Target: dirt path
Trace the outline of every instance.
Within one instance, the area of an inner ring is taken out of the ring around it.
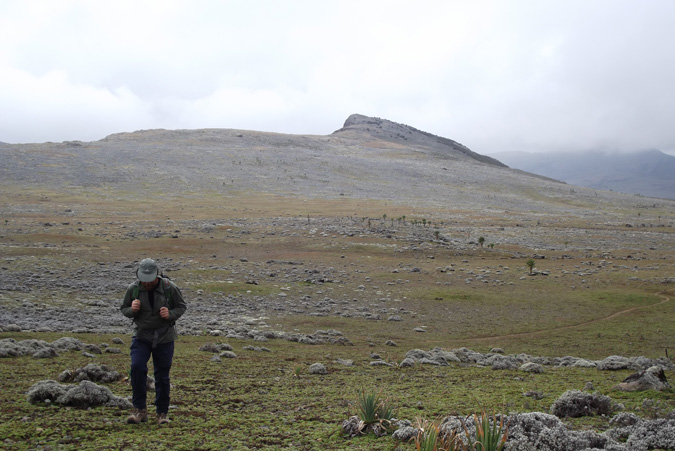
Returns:
[[[572,329],[583,326],[613,319],[617,317],[640,309],[656,307],[670,301],[670,298],[662,294],[658,293],[656,294],[664,299],[654,304],[644,306],[640,306],[616,312],[608,316],[587,321],[581,323],[564,326],[556,328],[511,334],[472,338],[471,341],[484,341],[509,338],[524,337],[534,336],[540,334]]]

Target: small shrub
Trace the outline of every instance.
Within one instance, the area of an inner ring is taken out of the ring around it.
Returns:
[[[532,259],[528,259],[526,262],[526,264],[529,269],[529,274],[532,274],[534,266],[535,266],[535,261]]]

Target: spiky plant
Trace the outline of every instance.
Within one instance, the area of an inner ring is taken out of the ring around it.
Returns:
[[[480,418],[474,413],[474,420],[476,428],[476,438],[473,444],[473,448],[477,451],[502,451],[507,440],[508,434],[508,427],[504,428],[503,419],[502,415],[498,425],[496,416],[493,412],[492,421],[484,409]],[[469,438],[468,432],[465,427],[465,432]]]
[[[418,419],[417,424],[418,433],[414,438],[417,451],[469,451],[469,447],[465,445],[459,436],[453,431],[449,433],[443,433],[439,420],[432,421]]]
[[[394,410],[387,400],[380,399],[379,395],[372,392],[367,393],[363,389],[358,397],[359,417],[365,426],[377,423],[386,428],[390,423],[394,415]]]
[[[431,422],[425,419],[417,419],[417,427],[418,433],[414,438],[417,451],[436,451],[440,433],[440,425],[436,422]]]
[[[359,396],[358,400],[359,414],[359,418],[366,424],[371,424],[377,421],[377,407],[379,402],[378,397],[374,392],[366,393],[365,390],[362,390]]]

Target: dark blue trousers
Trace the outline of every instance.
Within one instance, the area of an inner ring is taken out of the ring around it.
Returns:
[[[131,363],[131,382],[133,394],[132,401],[134,407],[140,409],[147,409],[147,377],[148,369],[147,364],[151,355],[153,360],[155,383],[155,402],[156,412],[159,414],[168,412],[170,401],[170,379],[169,375],[172,364],[174,349],[174,342],[158,344],[154,350],[151,343],[134,338],[130,347]]]

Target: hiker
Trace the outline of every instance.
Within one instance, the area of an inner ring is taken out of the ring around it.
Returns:
[[[133,394],[132,401],[134,409],[127,419],[128,424],[137,424],[147,421],[147,362],[152,355],[155,383],[155,401],[157,424],[169,424],[168,411],[170,400],[170,380],[169,375],[172,363],[176,338],[175,321],[183,315],[187,308],[179,288],[159,271],[158,265],[153,259],[145,258],[140,263],[136,273],[138,280],[128,286],[120,311],[127,317],[132,318],[136,329],[130,348],[131,364],[130,376]]]

